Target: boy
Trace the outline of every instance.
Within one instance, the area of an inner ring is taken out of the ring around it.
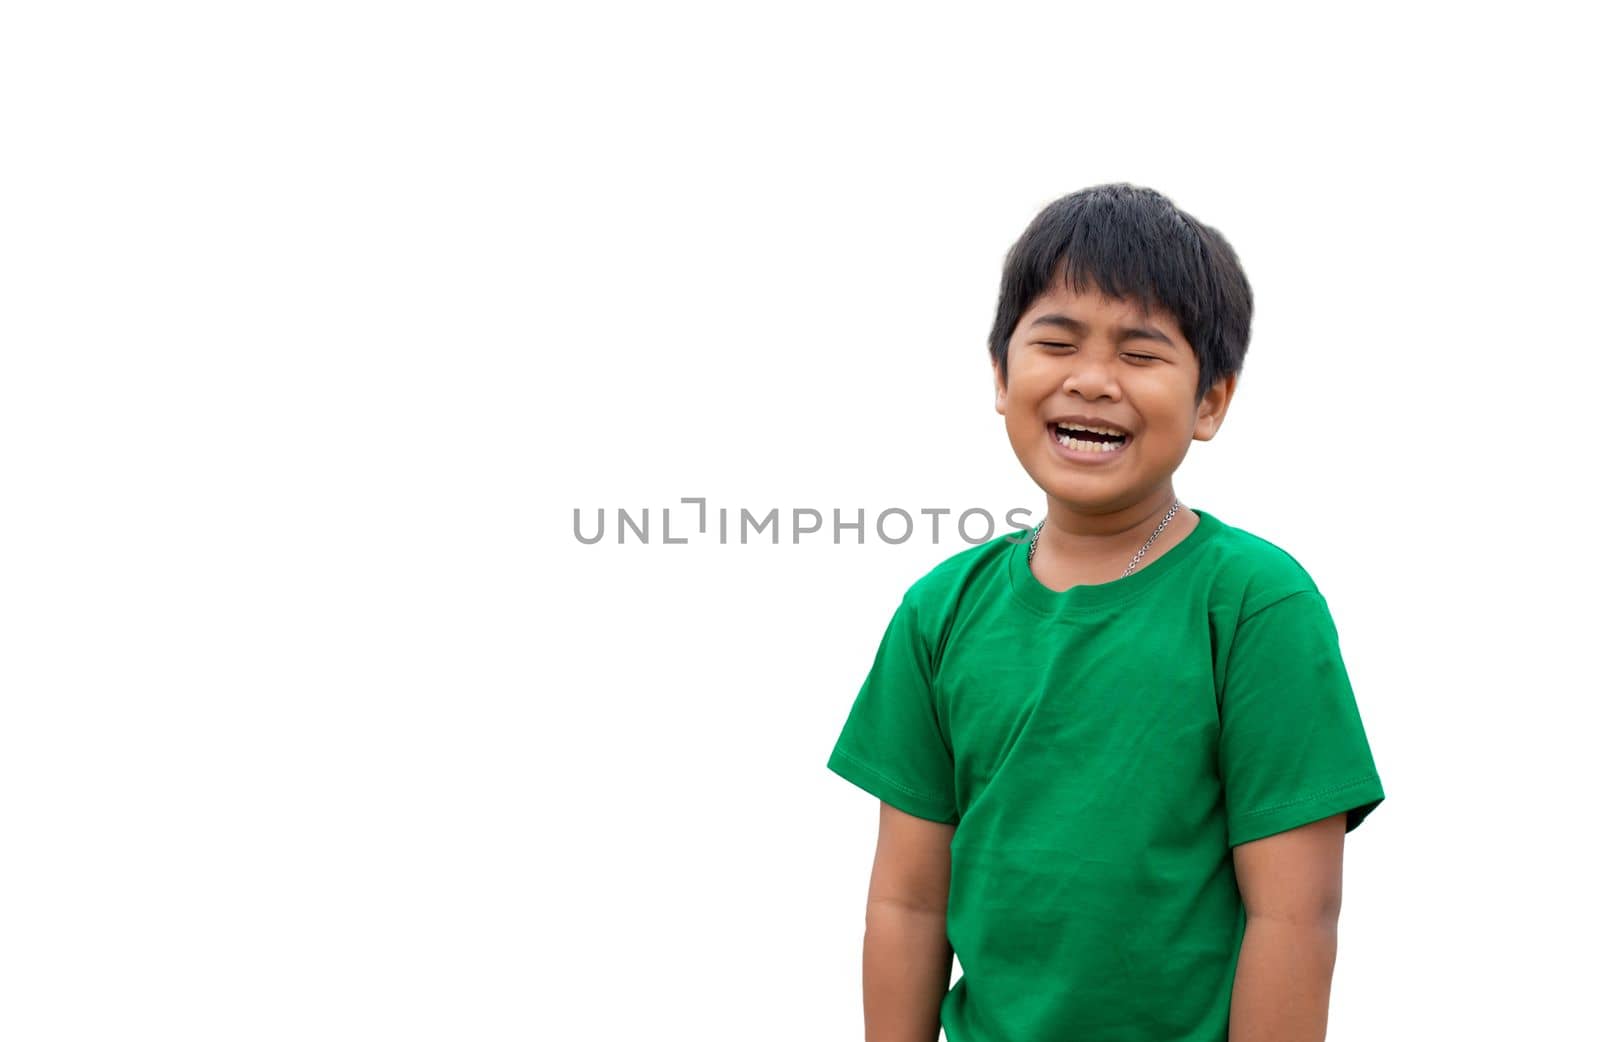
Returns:
[[[1344,836],[1385,799],[1325,601],[1305,569],[1276,545],[1178,501],[1171,481],[1191,442],[1215,437],[1235,389],[1248,342],[1254,299],[1233,250],[1222,236],[1151,190],[1120,183],[1077,191],[1044,209],[1007,254],[990,346],[998,409],[1021,465],[1046,494],[1046,516],[1033,531],[1002,536],[949,557],[912,585],[894,613],[827,767],[880,799],[880,822],[866,915],[863,978],[867,1042],[958,1042],[1310,1042],[1324,1039],[1340,902]],[[952,955],[959,955],[964,975],[949,988]]]

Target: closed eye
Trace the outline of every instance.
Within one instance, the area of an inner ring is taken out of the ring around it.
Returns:
[[[1061,350],[1075,348],[1074,344],[1058,342],[1038,341],[1038,346],[1045,349],[1054,350]],[[1147,361],[1152,362],[1163,360],[1159,357],[1141,354],[1125,353],[1125,357],[1143,362]]]

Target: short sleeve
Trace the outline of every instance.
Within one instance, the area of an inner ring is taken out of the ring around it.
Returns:
[[[1335,625],[1322,594],[1306,589],[1276,601],[1242,620],[1233,637],[1220,698],[1219,766],[1225,795],[1229,848],[1345,812],[1347,832],[1354,829],[1385,797],[1341,654]]]
[[[904,598],[887,626],[870,670],[855,699],[827,763],[830,770],[892,806],[918,817],[952,825],[957,820],[952,750],[939,720],[934,700],[929,647],[919,628],[916,605]]]

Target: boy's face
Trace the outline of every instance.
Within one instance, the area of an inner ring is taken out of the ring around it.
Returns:
[[[997,411],[1004,416],[1009,439],[1023,467],[1048,495],[1074,511],[1092,515],[1136,507],[1155,509],[1150,499],[1172,497],[1171,478],[1194,440],[1209,440],[1216,434],[1236,384],[1237,375],[1218,381],[1197,407],[1198,358],[1171,315],[1160,309],[1144,314],[1135,300],[1116,301],[1094,290],[1080,295],[1062,282],[1059,271],[1050,288],[1023,314],[1009,342],[1007,379],[1002,383],[998,365],[994,365]],[[1067,445],[1055,422],[1074,416],[1100,421],[1129,433],[1112,451],[1101,452],[1077,439],[1101,436],[1078,435]]]

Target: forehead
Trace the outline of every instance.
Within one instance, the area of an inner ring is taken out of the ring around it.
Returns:
[[[1108,296],[1092,285],[1081,293],[1057,277],[1023,314],[1016,330],[1021,334],[1035,318],[1047,314],[1061,314],[1094,328],[1154,326],[1176,340],[1182,336],[1179,324],[1167,310],[1157,305],[1146,308],[1134,296],[1119,299]]]

